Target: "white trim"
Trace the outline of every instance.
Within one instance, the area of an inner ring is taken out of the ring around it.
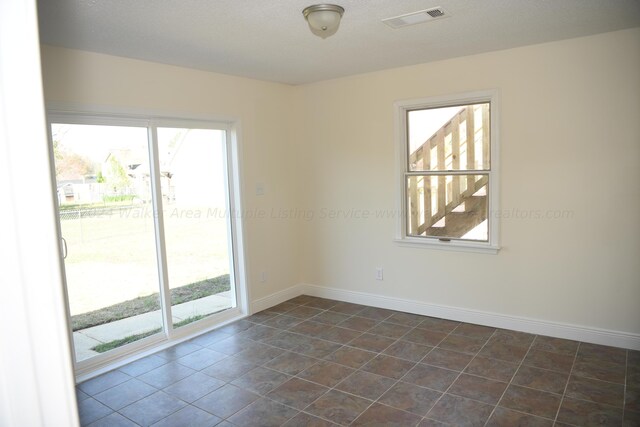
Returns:
[[[326,298],[417,314],[482,325],[519,331],[548,336],[636,350],[640,350],[640,334],[636,334],[584,326],[502,314],[435,304],[362,292],[350,291],[336,288],[319,286],[310,284],[302,284],[294,288],[302,294]]]
[[[498,89],[486,90],[416,99],[395,101],[394,106],[396,180],[396,207],[400,207],[401,214],[396,219],[395,241],[398,245],[410,247],[421,247],[441,250],[496,254],[499,252],[500,222],[491,212],[497,212],[500,205],[499,171],[500,159],[500,114],[501,110],[500,93]],[[491,102],[491,141],[490,145],[491,155],[491,167],[489,171],[481,171],[489,175],[488,208],[488,215],[489,231],[488,242],[481,242],[462,240],[441,241],[436,238],[407,236],[407,203],[405,174],[407,170],[407,160],[408,153],[406,112],[412,110],[422,108],[434,108],[455,105],[479,103],[480,102]]]
[[[282,290],[275,293],[262,298],[256,300],[252,302],[251,307],[251,312],[254,313],[264,310],[301,295],[305,292],[306,286],[302,285],[295,285],[288,288]]]

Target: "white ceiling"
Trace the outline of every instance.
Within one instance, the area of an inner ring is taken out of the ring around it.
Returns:
[[[640,0],[333,0],[346,9],[338,34],[323,40],[310,32],[301,12],[312,0],[38,0],[42,43],[48,44],[290,84],[301,84],[349,75],[544,42],[640,26]],[[451,17],[395,30],[383,24],[382,19],[429,8],[442,6]]]

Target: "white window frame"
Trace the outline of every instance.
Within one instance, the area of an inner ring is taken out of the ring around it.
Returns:
[[[434,249],[497,254],[500,248],[499,243],[499,209],[499,167],[500,163],[499,154],[500,95],[498,90],[480,91],[433,97],[398,101],[394,103],[395,121],[395,146],[397,200],[396,204],[401,214],[397,215],[395,241],[400,246],[420,247]],[[449,240],[426,236],[422,237],[407,235],[407,203],[408,149],[408,125],[407,116],[409,111],[424,109],[446,107],[490,102],[490,124],[491,128],[490,147],[490,153],[491,165],[489,170],[481,172],[489,175],[488,208],[488,224],[489,228],[488,241],[484,242],[453,239]]]
[[[50,103],[47,107],[47,132],[51,142],[51,123],[147,127],[151,160],[156,164],[152,171],[152,190],[156,201],[160,190],[160,180],[153,172],[158,169],[157,127],[180,127],[222,130],[226,132],[225,152],[227,169],[226,174],[228,190],[228,211],[230,215],[230,226],[229,237],[234,263],[230,274],[235,285],[235,306],[219,313],[212,314],[194,323],[175,329],[169,316],[170,306],[165,247],[164,228],[159,226],[162,218],[162,211],[157,209],[161,202],[154,204],[155,238],[159,272],[159,291],[162,299],[163,331],[159,333],[82,361],[76,361],[72,332],[69,327],[67,332],[72,349],[72,354],[77,383],[102,372],[127,363],[243,317],[249,314],[249,297],[246,282],[246,262],[243,220],[241,213],[243,204],[240,192],[241,185],[240,132],[240,121],[232,118],[217,118],[184,114],[166,115],[155,111],[105,108],[82,105]],[[70,325],[70,313],[65,283],[65,305],[67,320]],[[61,237],[60,223],[56,221],[57,233]],[[50,161],[53,166],[53,152],[50,144]],[[64,272],[64,261],[60,259],[60,267]],[[52,182],[55,183],[55,176],[52,168]],[[55,203],[56,216],[59,208]]]

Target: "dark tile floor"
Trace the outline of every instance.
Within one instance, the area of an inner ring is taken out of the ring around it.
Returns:
[[[449,321],[302,295],[277,306],[78,385],[77,390],[81,423],[92,426],[330,426],[334,425],[419,426],[640,426],[640,352]]]

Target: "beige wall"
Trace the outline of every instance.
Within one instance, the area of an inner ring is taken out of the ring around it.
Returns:
[[[247,248],[247,269],[252,300],[264,297],[296,283],[298,279],[298,233],[287,221],[270,220],[271,210],[294,204],[295,196],[291,180],[295,163],[291,157],[289,146],[292,142],[290,127],[292,114],[296,114],[291,102],[293,89],[289,86],[98,54],[44,46],[42,52],[45,98],[46,102],[60,102],[111,108],[152,110],[177,115],[183,114],[206,115],[213,117],[231,117],[240,120],[242,136],[242,174],[244,211],[251,212],[262,210],[268,215],[265,219],[246,218],[244,231]],[[258,182],[263,182],[266,192],[265,196],[256,196],[255,187]],[[266,283],[260,282],[260,273],[267,270],[268,278]]]
[[[314,214],[313,220],[278,218],[246,220],[249,280],[254,301],[301,282],[429,303],[640,334],[640,224],[640,29],[636,29],[414,66],[294,87],[91,53],[43,47],[43,57],[46,100],[238,117],[242,122],[244,200],[246,209],[282,210],[301,209]],[[328,211],[396,210],[393,101],[496,88],[502,93],[501,162],[501,210],[571,211],[571,219],[510,218],[501,220],[501,252],[497,255],[449,252],[398,246],[393,242],[395,219],[322,219]],[[384,267],[385,281],[374,281],[374,267]],[[264,182],[267,194],[255,197],[255,183]],[[268,283],[258,282],[261,270],[268,270]]]
[[[322,82],[299,88],[296,102],[302,104],[304,120],[300,129],[308,181],[305,204],[320,216],[323,210],[396,210],[393,103],[398,100],[498,88],[502,94],[501,154],[501,206],[502,210],[571,211],[572,219],[502,219],[501,224],[501,250],[498,255],[450,252],[402,247],[393,243],[395,220],[315,220],[306,224],[303,238],[306,248],[302,282],[456,307],[640,334],[640,29],[636,29],[479,55]],[[374,281],[374,268],[384,267],[385,281]]]

